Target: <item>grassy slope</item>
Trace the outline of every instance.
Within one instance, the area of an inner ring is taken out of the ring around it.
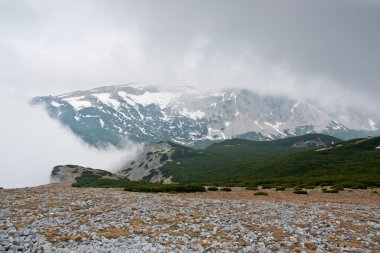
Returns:
[[[201,151],[202,155],[187,157],[183,157],[165,165],[161,170],[165,175],[172,175],[174,181],[183,183],[194,182],[204,183],[209,182],[228,182],[239,184],[246,182],[247,184],[262,183],[308,183],[312,184],[344,182],[362,182],[372,184],[380,183],[380,150],[375,148],[380,145],[380,137],[362,141],[358,139],[335,145],[335,148],[316,152],[315,148],[303,149],[288,147],[304,137],[296,137],[270,142],[252,142],[244,140],[230,140],[213,145]],[[323,138],[331,138],[324,135]],[[338,141],[332,139],[326,141]]]
[[[281,185],[285,186],[320,185],[334,185],[338,184],[348,187],[356,186],[360,184],[366,186],[380,186],[380,149],[376,149],[380,144],[380,137],[368,139],[359,139],[338,143],[339,140],[332,137],[320,135],[309,135],[268,142],[255,142],[238,139],[234,139],[215,144],[205,149],[197,150],[176,144],[172,144],[175,151],[172,157],[173,161],[168,163],[160,169],[166,176],[172,176],[173,181],[185,184],[193,183],[235,185],[266,185],[270,186]],[[161,185],[130,181],[126,179],[113,180],[100,178],[95,175],[87,175],[78,180],[74,186],[85,187],[126,187],[131,190],[138,191],[167,191],[200,190],[199,186],[177,186],[173,185],[165,187]],[[330,148],[322,150],[315,148],[295,148],[290,146],[300,141],[314,140],[317,138],[327,143],[335,142]]]

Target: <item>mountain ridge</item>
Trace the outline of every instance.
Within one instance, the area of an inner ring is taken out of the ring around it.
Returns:
[[[44,104],[50,116],[68,126],[74,133],[93,146],[100,147],[110,144],[121,147],[125,138],[139,143],[152,144],[161,141],[172,141],[186,145],[203,146],[213,142],[236,137],[252,140],[270,140],[306,134],[315,132],[329,134],[345,139],[380,134],[377,126],[380,119],[373,119],[373,116],[349,112],[345,115],[335,115],[324,111],[306,101],[296,100],[284,97],[267,95],[263,96],[246,89],[230,89],[217,92],[205,92],[186,87],[178,87],[172,90],[166,90],[153,87],[124,86],[106,86],[84,91],[78,91],[57,96],[34,97],[33,104]]]

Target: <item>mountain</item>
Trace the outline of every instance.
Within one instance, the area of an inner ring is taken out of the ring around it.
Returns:
[[[174,88],[170,90],[159,89],[154,87],[139,87],[131,85],[101,87],[85,91],[79,91],[57,96],[45,96],[33,98],[33,104],[44,104],[50,116],[58,120],[69,128],[86,142],[94,146],[100,147],[110,144],[121,147],[126,139],[149,145],[162,141],[171,141],[183,144],[204,147],[214,142],[232,138],[241,138],[251,140],[271,140],[311,133],[326,133],[344,139],[380,134],[378,127],[380,123],[380,118],[363,112],[353,111],[334,113],[323,110],[305,100],[301,101],[279,96],[260,95],[246,89],[231,89],[218,92],[205,92],[186,87]]]

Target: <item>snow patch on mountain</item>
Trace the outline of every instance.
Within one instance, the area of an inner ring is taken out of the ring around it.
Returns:
[[[298,101],[292,106],[291,113],[293,113],[298,106],[300,106],[301,103],[302,102]]]
[[[181,95],[169,92],[159,92],[161,93],[155,92],[146,92],[141,95],[136,95],[130,94],[129,97],[130,98],[136,103],[146,106],[153,104],[159,105],[160,109],[165,109],[168,104],[174,99],[180,96]]]
[[[120,102],[115,99],[113,99],[110,93],[96,93],[91,95],[97,98],[97,99],[103,103],[103,104],[108,105],[115,109],[115,110],[119,109],[121,105]]]
[[[278,134],[282,135],[286,136],[285,135],[280,129],[280,126],[284,123],[278,122],[274,123],[276,124],[272,124],[269,122],[263,122],[265,125],[270,127],[274,129]]]
[[[180,113],[185,116],[190,117],[192,119],[196,120],[201,118],[205,116],[206,114],[203,112],[199,110],[191,112],[187,111],[186,107],[185,109],[184,107]]]
[[[99,119],[100,126],[103,128],[104,128],[105,124],[103,120],[101,119]]]
[[[53,101],[52,100],[51,105],[52,105],[56,107],[60,107],[61,104],[57,103],[59,102]]]
[[[92,103],[90,101],[86,100],[85,96],[82,96],[78,97],[70,97],[62,99],[63,100],[67,102],[74,107],[76,111],[80,111],[79,110],[87,107],[91,107],[92,105]]]

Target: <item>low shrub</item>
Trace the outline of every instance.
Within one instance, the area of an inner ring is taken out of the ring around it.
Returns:
[[[163,153],[160,159],[160,163],[163,163],[167,161],[168,159],[169,161],[169,158],[167,154],[168,153],[164,153],[164,155]]]
[[[285,191],[286,189],[286,187],[278,186],[280,187],[276,187],[276,191]]]
[[[269,194],[266,192],[259,191],[259,192],[254,193],[254,195],[259,196],[266,196]]]
[[[51,174],[54,175],[58,174],[60,171],[60,167],[62,166],[55,166],[53,169]]]
[[[357,183],[359,184],[356,184],[349,188],[354,189],[367,189],[367,185],[361,183]]]
[[[295,194],[307,194],[309,193],[305,190],[300,189],[296,189],[292,192]]]
[[[231,188],[227,187],[223,187],[225,188],[221,188],[221,191],[225,191],[228,192],[232,191]]]
[[[244,189],[249,190],[256,191],[260,189],[256,186],[249,186]]]
[[[219,188],[215,186],[210,186],[212,187],[208,187],[207,190],[210,191],[218,191],[219,189]]]
[[[332,188],[339,191],[344,191],[344,187],[341,185],[334,185]]]
[[[143,185],[133,185],[129,186],[124,189],[125,191],[140,192],[147,192],[156,193],[161,192],[172,193],[176,193],[197,192],[205,192],[206,188],[205,187],[201,185],[189,184],[158,184],[147,184]]]
[[[334,189],[330,189],[322,188],[322,192],[325,193],[338,193],[339,191],[340,190],[333,188]]]

